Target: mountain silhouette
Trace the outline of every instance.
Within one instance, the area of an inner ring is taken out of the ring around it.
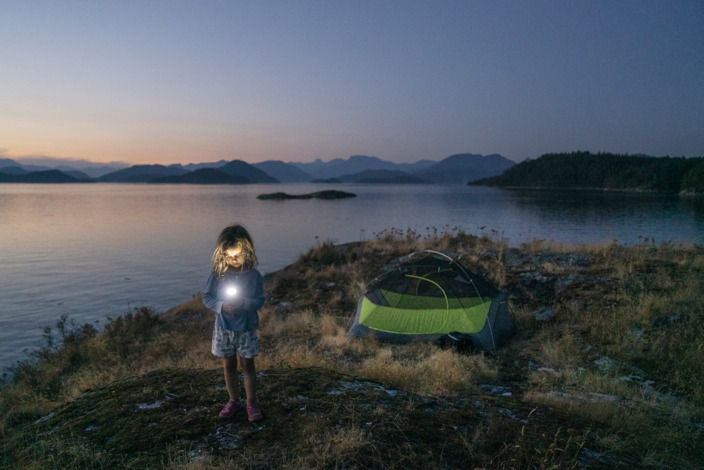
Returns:
[[[243,176],[234,176],[221,171],[215,168],[203,168],[181,175],[175,175],[156,178],[149,181],[149,183],[180,184],[243,184],[252,183],[249,179]]]
[[[240,160],[235,160],[216,167],[211,167],[206,164],[194,171],[187,171],[181,165],[168,167],[174,171],[185,172],[185,173],[160,176],[148,180],[149,183],[195,184],[238,184],[261,183],[278,183],[278,180],[252,165]]]
[[[90,180],[78,179],[68,175],[60,170],[46,170],[44,171],[39,171],[29,172],[25,174],[11,174],[0,172],[0,183],[71,183],[86,182]]]
[[[101,182],[119,182],[123,183],[146,182],[160,177],[180,175],[187,173],[187,171],[179,168],[168,167],[161,165],[136,165],[109,173],[96,179]]]
[[[261,170],[252,165],[241,160],[233,160],[225,165],[217,168],[217,170],[233,176],[241,176],[247,178],[252,183],[278,183],[279,181]]]
[[[186,165],[176,164],[169,165],[170,167],[182,169],[191,172],[201,169],[206,168],[218,168],[227,164],[229,161],[222,159],[220,161],[216,162],[194,163],[190,163]]]
[[[439,162],[419,174],[437,183],[465,183],[493,176],[499,175],[516,164],[512,161],[500,155],[496,154],[484,156],[476,154],[455,154]]]
[[[312,180],[312,177],[294,164],[285,163],[280,161],[271,160],[253,164],[254,167],[259,169],[279,181],[284,183],[303,182],[308,182]]]
[[[372,157],[359,155],[355,155],[345,159],[338,158],[327,162],[318,159],[311,163],[291,163],[315,179],[321,179],[336,178],[345,175],[353,174],[368,170],[396,170],[396,164],[392,162],[382,160],[376,157]]]

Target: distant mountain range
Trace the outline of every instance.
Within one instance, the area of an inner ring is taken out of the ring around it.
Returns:
[[[163,184],[237,184],[318,182],[323,183],[408,184],[464,184],[506,187],[561,188],[601,188],[626,190],[679,191],[687,193],[704,193],[704,157],[678,158],[581,152],[559,154],[546,154],[535,160],[526,160],[518,164],[499,155],[455,154],[438,162],[424,160],[411,164],[397,164],[374,157],[358,155],[326,162],[319,160],[307,163],[268,161],[252,164],[239,160],[182,165],[136,165],[125,168],[105,167],[100,170],[96,167],[76,169],[64,166],[53,168],[20,164],[10,159],[0,158],[0,183],[140,183]]]
[[[423,172],[423,176],[435,182],[444,181],[454,183],[466,183],[493,176],[500,175],[509,168],[513,167],[516,163],[497,154],[493,154],[486,156],[471,154],[457,154],[449,157],[431,166]]]
[[[32,172],[54,170],[58,170],[63,172],[78,179],[91,178],[96,178],[103,175],[117,170],[127,165],[110,165],[94,164],[87,167],[85,163],[80,167],[76,168],[62,163],[61,159],[58,164],[54,166],[21,164],[11,159],[4,158],[0,158],[0,172],[9,173],[8,168],[17,168],[21,170],[22,174]]]
[[[90,179],[81,179],[70,176],[66,173],[56,169],[52,170],[33,171],[24,173],[18,172],[14,169],[9,172],[4,172],[4,168],[0,170],[0,183],[65,183],[90,182]]]
[[[52,169],[22,165],[10,159],[0,159],[0,182],[51,183],[84,182],[141,183],[198,184],[237,184],[326,181],[331,182],[392,184],[445,183],[466,183],[498,175],[516,163],[496,154],[486,156],[471,154],[456,154],[438,162],[422,160],[412,164],[398,164],[375,157],[357,155],[344,159],[336,159],[326,162],[319,159],[309,163],[268,161],[252,164],[239,160],[183,165],[136,165],[116,170],[105,167],[106,173],[99,174],[93,171],[91,175],[85,172],[66,167]]]
[[[123,183],[146,182],[160,178],[172,176],[181,176],[189,172],[181,168],[169,167],[161,165],[136,165],[124,169],[112,172],[97,178],[98,182],[119,182]]]
[[[318,159],[311,163],[291,163],[295,166],[307,174],[312,179],[316,180],[336,178],[345,175],[351,175],[368,171],[380,170],[393,171],[401,171],[413,175],[419,173],[437,163],[427,160],[423,160],[413,164],[397,164],[389,161],[385,161],[375,157],[357,155],[352,156],[347,159],[336,159],[326,162],[324,162]]]

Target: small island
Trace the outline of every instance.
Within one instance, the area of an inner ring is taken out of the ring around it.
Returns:
[[[326,190],[307,194],[295,195],[288,194],[283,192],[279,192],[259,195],[257,198],[263,200],[277,200],[300,199],[310,199],[315,198],[328,200],[348,198],[356,197],[356,194],[334,190]]]

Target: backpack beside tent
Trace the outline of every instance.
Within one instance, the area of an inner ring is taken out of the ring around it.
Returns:
[[[360,297],[354,321],[349,334],[355,337],[374,336],[383,341],[401,343],[417,340],[429,342],[447,341],[461,343],[471,341],[473,347],[493,354],[517,331],[509,312],[506,296],[490,283],[479,275],[468,271],[449,255],[436,251],[424,250],[396,259],[381,269],[380,273],[367,287],[366,293]]]

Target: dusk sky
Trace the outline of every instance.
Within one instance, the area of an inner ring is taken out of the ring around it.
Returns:
[[[662,156],[704,156],[704,1],[680,1],[568,1],[392,1],[144,0],[124,1],[0,0],[0,158],[52,157],[103,162],[181,164],[240,159],[252,163],[267,160],[302,162],[367,155],[400,163],[428,159],[437,161],[456,153],[500,154],[516,162],[548,153],[582,150]]]

